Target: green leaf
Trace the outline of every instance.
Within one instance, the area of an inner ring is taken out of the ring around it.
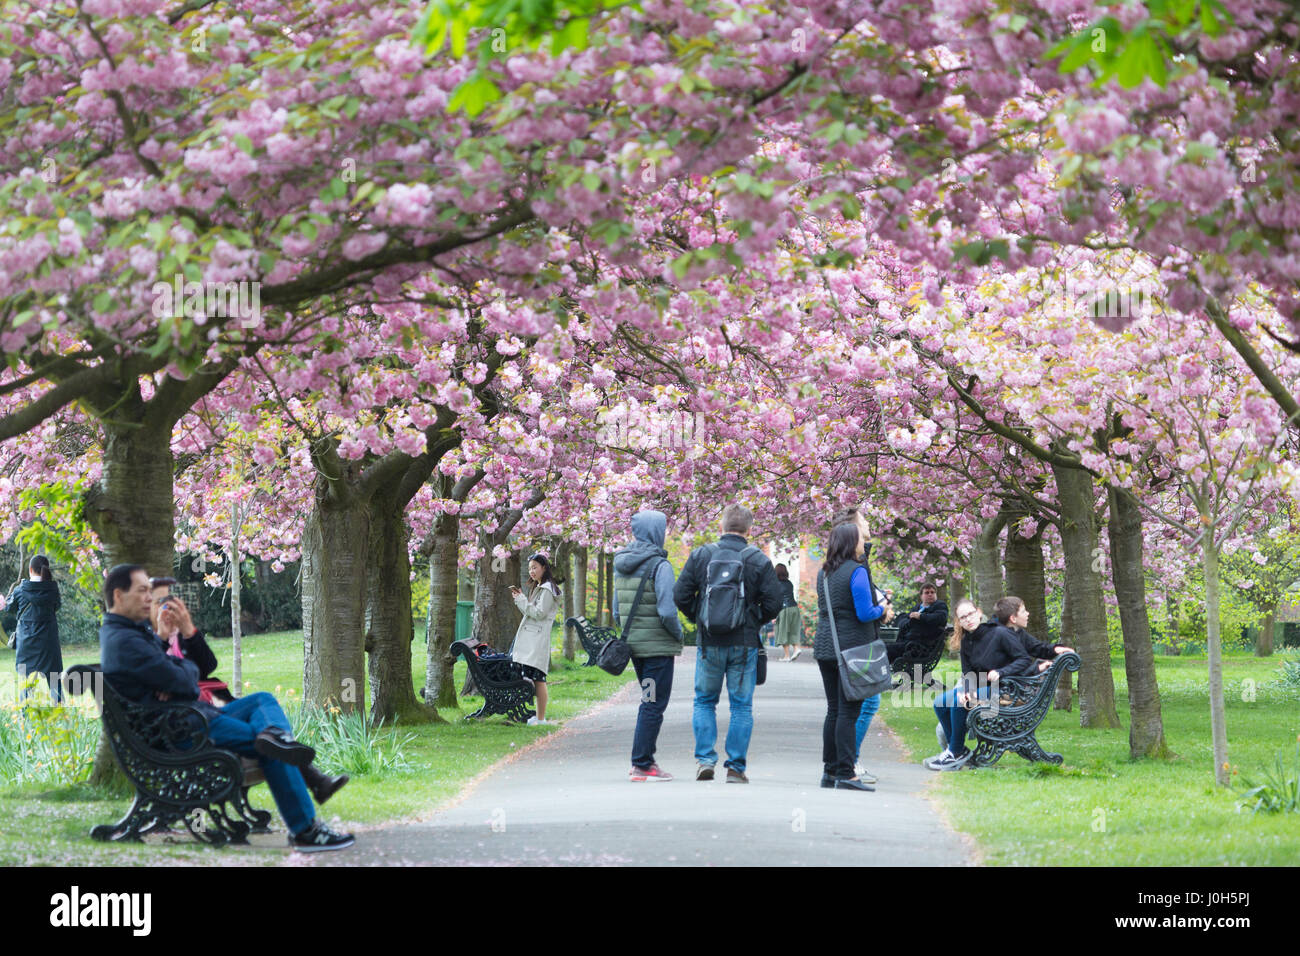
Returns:
[[[240,133],[234,135],[232,139],[236,146],[249,155],[253,155],[254,147],[250,138],[244,134]]]
[[[599,176],[594,173],[589,172],[582,175],[581,180],[583,187],[589,191],[594,192],[599,191],[603,183]]]
[[[489,77],[481,74],[475,74],[457,86],[448,104],[448,110],[453,112],[462,109],[470,116],[477,116],[491,103],[501,99],[501,91]]]
[[[98,313],[107,313],[112,306],[113,300],[109,292],[102,291],[94,297],[92,305]]]

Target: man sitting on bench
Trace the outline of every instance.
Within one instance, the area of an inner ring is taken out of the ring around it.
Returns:
[[[238,699],[220,709],[199,701],[198,668],[189,658],[167,655],[165,645],[149,626],[152,598],[149,577],[141,565],[116,565],[106,575],[104,593],[106,612],[100,631],[101,665],[104,676],[116,692],[135,704],[151,700],[191,701],[207,717],[212,745],[258,760],[276,804],[290,832],[290,848],[306,852],[341,849],[354,845],[353,835],[333,832],[317,817],[304,776],[317,781],[318,802],[337,789],[339,778],[330,778],[311,766],[316,751],[292,738],[290,722],[271,693],[259,692]]]
[[[948,617],[948,609],[945,603],[938,600],[935,585],[927,583],[922,587],[920,604],[901,619],[896,642],[886,645],[889,660],[891,664],[906,650],[909,643],[917,644],[918,656],[926,656],[943,640]]]

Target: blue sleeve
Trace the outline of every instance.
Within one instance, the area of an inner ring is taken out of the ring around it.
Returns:
[[[882,617],[885,609],[875,603],[873,589],[868,570],[864,566],[860,566],[853,571],[850,582],[855,611],[859,620],[863,622],[868,622]]]
[[[658,567],[654,584],[657,602],[657,612],[665,629],[680,641],[682,634],[678,613],[674,598],[674,574],[670,561],[662,560]]]
[[[622,625],[619,608],[618,589],[614,587],[613,593],[611,609],[614,621],[617,626],[621,627]],[[580,616],[585,616],[585,611]]]

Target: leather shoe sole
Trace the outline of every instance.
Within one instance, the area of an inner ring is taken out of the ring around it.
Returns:
[[[315,750],[310,746],[269,731],[263,731],[257,735],[253,745],[255,750],[259,755],[301,768],[310,765],[316,756]]]
[[[850,779],[837,779],[834,784],[835,789],[846,789],[870,792],[874,792],[875,787],[860,780]]]
[[[333,777],[326,777],[325,781],[319,785],[311,788],[315,800],[318,805],[322,805],[350,781],[350,777],[346,774],[341,774]]]

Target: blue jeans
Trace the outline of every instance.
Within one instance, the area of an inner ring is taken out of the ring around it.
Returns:
[[[860,758],[861,745],[867,733],[873,717],[878,711],[880,704],[880,695],[878,694],[863,699],[860,712],[855,726],[856,740],[855,754]]]
[[[934,709],[948,741],[948,750],[955,756],[960,756],[967,751],[965,744],[965,732],[969,711],[956,703],[956,695],[964,690],[961,684],[948,690],[935,701]],[[989,697],[989,687],[985,686],[978,689],[977,698],[986,701]]]
[[[654,756],[658,737],[671,692],[675,661],[673,656],[657,656],[632,660],[638,681],[642,689],[642,699],[638,712],[633,744],[631,761],[633,766],[640,769],[647,769],[655,763]]]
[[[258,692],[238,699],[224,706],[219,714],[209,717],[209,736],[214,746],[232,751],[242,756],[257,758],[280,814],[291,833],[298,834],[307,828],[316,817],[314,806],[299,769],[282,761],[261,757],[253,747],[253,742],[259,732],[272,726],[291,732],[291,724],[273,695],[266,692]]]
[[[743,773],[746,767],[746,755],[753,727],[752,704],[756,678],[758,647],[718,647],[702,646],[697,649],[693,727],[696,742],[695,757],[697,762],[711,766],[716,765],[718,757],[715,747],[717,733],[716,710],[725,676],[729,699],[729,726],[725,743],[728,759],[725,766]]]

